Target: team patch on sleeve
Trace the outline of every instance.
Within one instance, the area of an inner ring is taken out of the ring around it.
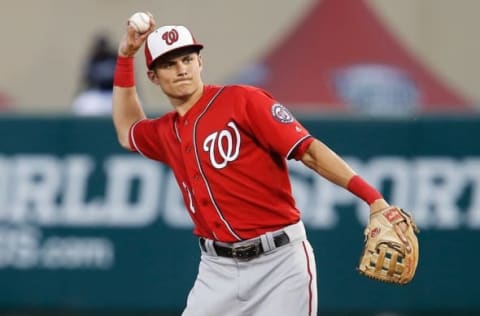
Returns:
[[[287,108],[282,105],[278,103],[276,103],[272,105],[271,110],[272,115],[275,119],[281,123],[290,123],[294,121],[295,120],[293,116]]]

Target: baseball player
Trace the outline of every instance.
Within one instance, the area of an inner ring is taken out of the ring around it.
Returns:
[[[286,161],[290,159],[299,160],[330,181],[349,190],[367,202],[373,211],[389,206],[380,193],[363,180],[338,156],[324,144],[310,135],[285,107],[266,92],[255,87],[235,85],[227,86],[205,85],[201,78],[203,63],[200,51],[203,47],[185,26],[164,26],[156,28],[153,16],[147,33],[139,34],[129,25],[119,47],[113,94],[113,119],[120,144],[127,149],[167,165],[172,169],[184,200],[186,208],[194,224],[194,234],[198,237],[201,256],[197,278],[190,292],[182,316],[253,315],[311,316],[317,314],[317,284],[314,254],[306,236],[304,226],[292,195]],[[174,110],[160,117],[147,119],[137,97],[134,74],[134,55],[144,45],[148,79],[167,96]]]

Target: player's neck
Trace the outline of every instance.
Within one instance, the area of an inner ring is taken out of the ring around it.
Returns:
[[[169,98],[171,103],[180,116],[184,116],[195,104],[202,96],[204,91],[204,85],[202,84],[190,95],[186,96],[183,98],[175,98],[171,97]]]

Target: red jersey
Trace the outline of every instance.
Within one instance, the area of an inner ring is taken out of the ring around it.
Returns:
[[[151,159],[159,161],[167,165],[172,169],[182,193],[186,207],[194,223],[194,235],[226,242],[234,242],[255,237],[297,222],[301,217],[293,199],[286,161],[300,143],[305,140],[309,143],[313,140],[306,129],[291,115],[289,111],[264,91],[253,87],[236,85],[223,87],[215,86],[205,86],[203,94],[199,101],[182,117],[175,111],[155,119],[144,119],[133,125],[130,131],[130,144],[132,149]],[[302,145],[302,152],[307,147]]]

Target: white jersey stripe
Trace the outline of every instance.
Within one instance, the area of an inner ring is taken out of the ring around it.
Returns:
[[[193,145],[196,159],[199,170],[208,192],[211,201],[217,213],[217,214],[232,236],[236,238],[237,240],[241,241],[242,239],[233,229],[226,219],[225,219],[216,202],[207,179],[203,171],[200,161],[199,155],[197,150],[196,137],[196,133],[197,125],[199,121],[202,117],[208,110],[215,100],[225,87],[222,87],[212,98],[207,105],[203,111],[199,115],[195,121],[193,131]]]
[[[139,122],[144,121],[142,120],[144,119],[136,121],[131,127],[130,130],[130,136],[132,140],[133,145],[135,150],[139,153],[144,157],[149,158],[144,154],[143,154],[137,145],[134,136],[134,132],[133,134],[134,129]]]
[[[297,146],[299,144],[305,139],[311,137],[311,135],[307,135],[303,137],[294,144],[288,152],[285,158],[288,159],[288,156],[289,158],[292,152]]]

